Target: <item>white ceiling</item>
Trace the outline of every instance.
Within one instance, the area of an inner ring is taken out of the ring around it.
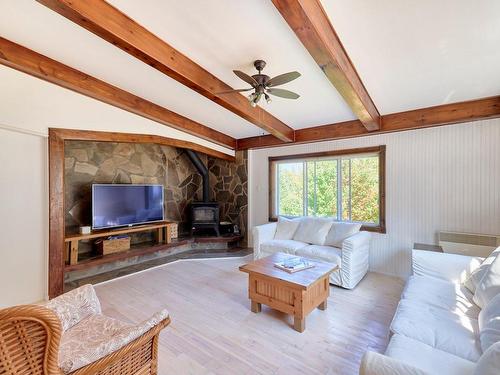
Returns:
[[[381,113],[385,114],[496,95],[500,95],[500,0],[322,0],[323,5],[334,27],[375,104]]]
[[[263,108],[293,128],[300,128],[327,124],[354,119],[354,115],[317,65],[270,0],[218,0],[214,1],[198,0],[110,0],[109,2],[223,81],[235,88],[245,88],[250,86],[233,74],[232,70],[237,69],[250,74],[257,74],[252,62],[257,59],[264,59],[268,63],[263,72],[272,77],[279,74],[295,70],[301,73],[302,77],[281,87],[297,92],[301,97],[294,101],[273,97],[272,104],[262,103]]]
[[[383,114],[500,94],[500,0],[419,0],[321,0],[328,15],[378,109]],[[282,87],[300,93],[301,98],[295,101],[277,98],[270,104],[263,102],[262,107],[295,129],[350,120],[355,117],[275,8],[270,0],[141,0],[108,0],[115,6],[225,82],[236,88],[248,87],[231,72],[236,68],[253,75],[253,60],[261,58],[269,63],[263,72],[271,76],[294,70],[301,72],[302,77]],[[261,129],[152,68],[33,0],[0,0],[0,35],[206,125],[237,138],[264,134]]]
[[[213,128],[237,138],[261,134],[260,129],[238,116],[124,52],[44,6],[32,0],[0,0],[0,35],[6,38],[128,91]]]

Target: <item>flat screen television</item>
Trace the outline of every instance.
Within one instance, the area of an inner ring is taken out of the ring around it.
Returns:
[[[92,184],[92,229],[99,229],[130,226],[160,221],[164,220],[164,190],[162,185],[122,184]]]

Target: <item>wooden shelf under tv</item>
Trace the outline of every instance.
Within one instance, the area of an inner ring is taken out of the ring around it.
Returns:
[[[170,231],[172,222],[158,222],[150,224],[133,226],[131,227],[106,230],[99,230],[93,231],[89,234],[79,234],[81,233],[70,234],[65,237],[66,261],[68,261],[70,265],[76,265],[78,262],[78,249],[80,240],[86,240],[133,233],[148,231],[156,231],[157,233],[156,237],[158,245],[170,243]]]
[[[173,239],[169,243],[157,244],[139,245],[126,251],[107,255],[101,255],[85,259],[75,264],[69,264],[65,265],[65,272],[81,270],[100,265],[128,258],[152,253],[170,248],[182,246],[192,243],[236,243],[244,237],[240,235],[224,235],[226,236],[212,237],[192,237]]]

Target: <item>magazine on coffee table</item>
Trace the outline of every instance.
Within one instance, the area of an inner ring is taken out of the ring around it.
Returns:
[[[299,257],[293,257],[285,260],[281,262],[275,263],[274,262],[274,266],[289,273],[293,273],[314,267],[314,264],[307,260],[303,258]]]

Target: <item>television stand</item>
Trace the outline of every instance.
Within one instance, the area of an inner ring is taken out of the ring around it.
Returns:
[[[157,233],[157,244],[170,243],[171,222],[159,222],[154,224],[141,225],[111,230],[93,231],[89,234],[72,234],[65,237],[65,259],[70,265],[74,265],[78,263],[78,249],[80,240],[86,240],[125,234],[155,230]]]

